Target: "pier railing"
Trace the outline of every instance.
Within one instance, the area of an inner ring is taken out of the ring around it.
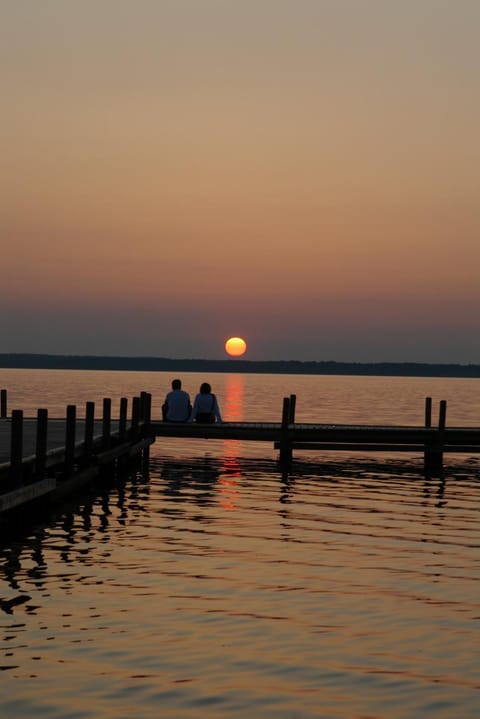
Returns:
[[[76,405],[67,405],[65,420],[49,418],[47,409],[38,409],[36,418],[25,418],[23,410],[13,410],[8,418],[6,390],[1,390],[2,422],[0,429],[4,430],[7,421],[8,447],[0,445],[0,512],[23,504],[40,496],[53,493],[58,497],[95,477],[103,467],[110,467],[123,460],[140,455],[148,461],[149,446],[155,441],[148,430],[151,416],[151,394],[144,392],[131,400],[131,416],[128,417],[128,398],[121,398],[118,419],[112,420],[111,399],[104,398],[101,417],[95,418],[95,403],[86,402],[84,419],[78,419]]]

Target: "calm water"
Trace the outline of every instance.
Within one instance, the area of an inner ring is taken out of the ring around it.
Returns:
[[[136,474],[70,504],[14,541],[0,544],[1,715],[17,719],[30,717],[103,719],[108,717],[171,718],[389,718],[476,719],[480,714],[479,648],[480,590],[479,518],[480,457],[448,457],[444,480],[424,480],[418,456],[302,455],[290,474],[280,474],[270,445],[206,440],[188,443],[174,440],[154,444],[148,475]],[[211,381],[226,419],[279,420],[283,396],[296,392],[298,421],[423,424],[424,396],[448,400],[447,423],[480,426],[479,380],[184,374],[184,384],[193,394],[203,379]],[[104,373],[8,370],[0,372],[0,385],[9,389],[9,406],[31,412],[46,405],[52,415],[63,416],[66,404],[132,395],[152,390],[157,414],[171,378],[161,373]]]

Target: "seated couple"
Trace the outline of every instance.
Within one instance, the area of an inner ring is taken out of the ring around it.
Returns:
[[[216,396],[211,391],[211,385],[205,382],[201,384],[200,391],[196,396],[192,407],[189,394],[181,388],[181,380],[177,379],[172,381],[172,390],[166,396],[164,404],[162,406],[162,413],[164,421],[173,422],[181,422],[214,423],[215,421],[222,422],[221,416]]]

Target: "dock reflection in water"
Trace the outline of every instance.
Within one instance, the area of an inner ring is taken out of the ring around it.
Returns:
[[[478,654],[475,630],[479,615],[478,478],[460,467],[443,480],[426,481],[407,463],[393,467],[370,461],[297,465],[294,473],[282,476],[272,461],[240,460],[235,443],[226,443],[220,456],[205,456],[183,462],[152,452],[149,477],[135,476],[60,512],[26,535],[1,546],[0,558],[1,713],[20,719],[41,715],[51,717],[242,717],[274,718],[347,717],[425,717],[470,719],[479,715]]]

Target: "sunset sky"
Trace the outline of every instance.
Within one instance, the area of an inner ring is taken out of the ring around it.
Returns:
[[[226,337],[237,334],[248,341],[247,359],[450,362],[480,363],[480,6],[479,0],[44,0],[0,0],[1,171],[0,216],[1,258],[0,307],[0,351],[221,359]]]

